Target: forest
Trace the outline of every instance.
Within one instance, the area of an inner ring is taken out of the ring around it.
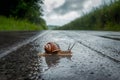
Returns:
[[[108,4],[106,3],[96,8],[93,8],[91,12],[89,13],[84,14],[83,16],[74,20],[69,23],[62,26],[58,28],[55,29],[62,30],[105,30],[116,31],[120,31],[120,0],[113,0],[115,1],[110,0],[112,1]]]
[[[47,29],[46,24],[46,22],[40,17],[44,14],[41,13],[43,12],[42,5],[44,4],[43,0],[0,0],[0,30],[12,30],[14,27],[14,30],[19,30],[20,27],[24,27],[23,30],[34,30],[38,29],[39,30],[43,29]],[[32,29],[28,29],[32,27],[30,27],[27,25],[25,24],[34,25],[35,27],[39,27],[38,28]],[[26,28],[27,26],[28,28]],[[24,29],[25,28],[27,29]]]

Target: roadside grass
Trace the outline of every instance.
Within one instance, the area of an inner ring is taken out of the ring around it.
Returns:
[[[3,16],[0,16],[0,31],[27,31],[40,30],[45,30],[43,26],[42,28],[42,26],[31,23],[26,20],[20,20],[10,17],[12,18],[7,18]]]

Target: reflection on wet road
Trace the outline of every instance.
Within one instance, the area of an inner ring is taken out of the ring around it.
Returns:
[[[43,35],[38,37],[28,44],[23,46],[27,48],[20,47],[23,48],[21,52],[18,48],[16,51],[13,52],[19,54],[23,54],[25,53],[29,55],[30,53],[31,55],[33,54],[37,55],[39,53],[44,53],[44,51],[43,46],[48,42],[57,42],[62,50],[67,50],[70,43],[71,44],[76,43],[72,50],[72,56],[60,56],[56,55],[50,56],[39,56],[33,59],[36,59],[36,64],[31,68],[35,68],[35,70],[31,69],[30,68],[27,74],[26,72],[28,78],[26,79],[39,80],[83,80],[120,80],[120,75],[119,77],[120,71],[120,32],[115,32],[87,31],[45,31],[41,32],[46,34]],[[2,75],[2,77],[6,76],[2,74],[4,73],[0,73]],[[13,54],[11,53],[6,56],[3,57]],[[22,78],[18,80],[23,80],[23,78]],[[35,66],[35,65],[40,65],[36,67]],[[31,45],[31,47],[27,46],[30,45]],[[4,61],[2,58],[1,61]],[[4,68],[2,67],[0,67],[0,68]],[[6,80],[8,79],[3,79]]]

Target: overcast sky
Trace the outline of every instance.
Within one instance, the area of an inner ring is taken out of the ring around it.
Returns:
[[[44,15],[43,17],[46,21],[47,25],[60,25],[60,26],[65,24],[79,17],[84,13],[88,12],[94,7],[96,7],[102,4],[106,1],[110,1],[108,0],[44,0],[44,8],[43,6],[44,10]]]

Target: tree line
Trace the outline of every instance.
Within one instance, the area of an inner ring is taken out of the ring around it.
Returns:
[[[41,13],[43,12],[42,5],[44,3],[43,0],[0,0],[0,15],[8,17],[14,17],[16,19],[26,19],[31,22],[37,24],[41,24],[45,26],[45,22],[40,16],[44,15]]]
[[[77,20],[74,20],[71,22],[59,28],[56,29],[70,30],[74,30],[72,29],[77,30],[113,30],[120,31],[120,0],[110,0],[112,1],[108,4],[101,5],[100,7],[96,8],[95,8],[89,13],[85,14],[81,17],[76,19]]]

